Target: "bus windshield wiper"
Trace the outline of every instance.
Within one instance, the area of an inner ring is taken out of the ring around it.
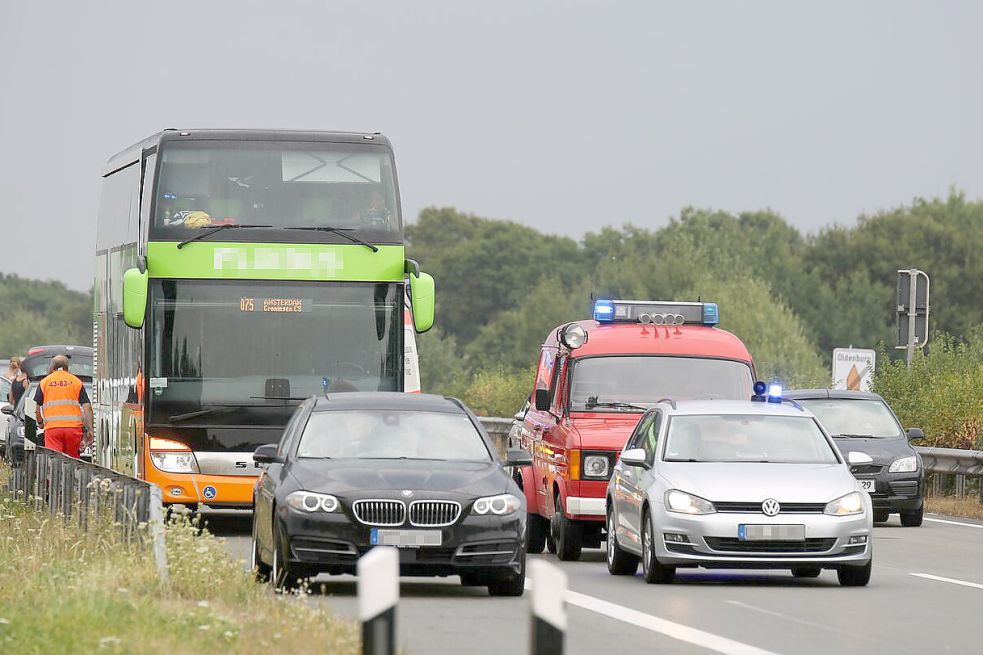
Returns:
[[[596,407],[602,407],[620,409],[632,409],[641,411],[645,411],[646,408],[629,403],[614,401],[599,401],[596,395],[587,398],[585,405],[585,409],[592,409]]]
[[[209,406],[201,409],[185,413],[173,415],[168,417],[168,422],[178,422],[213,413],[221,409],[248,408],[253,408],[268,407],[268,405],[255,403],[208,403]]]
[[[200,240],[213,234],[223,230],[230,229],[257,228],[272,228],[272,225],[252,225],[228,224],[215,226],[202,232],[179,243],[176,248],[181,249],[186,245],[195,241]]]
[[[379,248],[374,245],[347,233],[355,228],[341,228],[330,226],[292,226],[284,228],[290,230],[316,231],[325,232],[329,232],[340,235],[354,243],[367,247],[374,252],[378,252]]]

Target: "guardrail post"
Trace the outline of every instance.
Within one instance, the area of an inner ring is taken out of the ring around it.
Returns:
[[[149,518],[148,527],[151,537],[155,563],[157,567],[161,585],[166,587],[169,583],[169,579],[164,529],[164,518],[162,502],[162,492],[160,487],[154,484],[150,486]]]
[[[564,649],[565,633],[567,621],[565,602],[567,587],[567,575],[558,567],[542,560],[536,559],[529,563],[529,571],[532,584],[532,618],[530,651],[532,655],[562,655]]]
[[[396,608],[399,597],[399,556],[397,550],[391,547],[376,547],[359,559],[357,565],[357,581],[359,614],[362,625],[362,655],[393,655],[396,651]]]

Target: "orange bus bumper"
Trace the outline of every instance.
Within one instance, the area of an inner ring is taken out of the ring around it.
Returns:
[[[164,504],[178,504],[201,503],[212,505],[234,505],[251,508],[253,504],[253,493],[256,476],[228,476],[162,472],[148,462],[146,480],[161,487]]]

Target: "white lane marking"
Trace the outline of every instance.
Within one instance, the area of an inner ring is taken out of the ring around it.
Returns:
[[[646,630],[654,632],[725,655],[778,655],[775,653],[704,631],[677,623],[577,592],[567,591],[566,600],[570,604]],[[527,578],[526,589],[533,588]]]
[[[830,626],[802,619],[776,611],[770,610],[735,600],[727,600],[726,603],[795,623],[830,632],[839,635],[846,635],[853,639],[861,640],[879,644],[883,643],[881,640],[869,637],[865,635],[852,633],[839,630]]]
[[[974,528],[979,529],[983,529],[983,524],[978,524],[955,521],[942,519],[937,519],[926,517],[922,519],[926,521],[945,524]]]
[[[975,583],[961,580],[921,573],[911,573],[910,575],[921,578],[954,584],[957,585],[979,589],[983,589],[983,584]]]

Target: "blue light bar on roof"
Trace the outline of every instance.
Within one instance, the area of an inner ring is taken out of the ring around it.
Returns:
[[[597,299],[594,304],[593,316],[596,321],[604,323],[615,322],[637,323],[662,325],[700,324],[710,326],[719,324],[719,312],[717,303],[657,301],[621,300]]]
[[[599,299],[595,301],[593,313],[594,320],[601,322],[610,322],[614,320],[615,307],[613,301]]]

